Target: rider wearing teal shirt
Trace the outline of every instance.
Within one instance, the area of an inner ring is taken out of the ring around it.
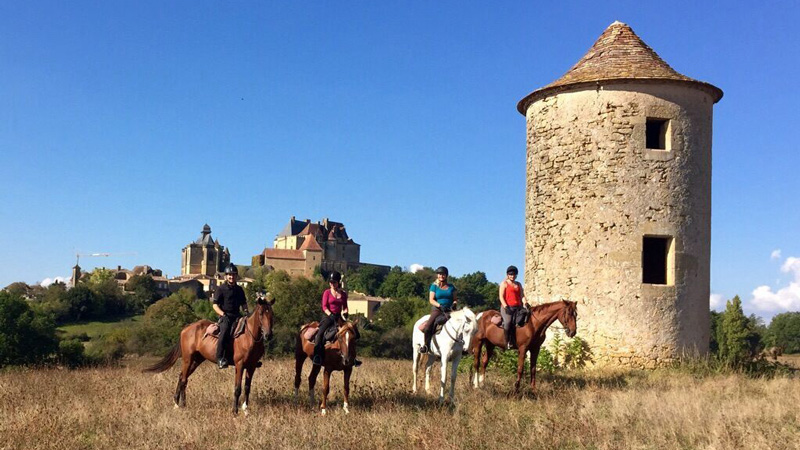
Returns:
[[[455,293],[456,289],[455,286],[447,282],[448,272],[447,267],[441,266],[436,269],[437,281],[432,284],[429,290],[429,302],[432,306],[431,312],[429,319],[424,328],[424,345],[419,349],[419,353],[427,353],[429,349],[437,318],[449,311],[454,307],[457,301]]]
[[[432,283],[430,287],[429,291],[434,293],[434,298],[441,308],[448,309],[452,308],[455,286],[449,283],[445,289],[440,288],[436,283]]]

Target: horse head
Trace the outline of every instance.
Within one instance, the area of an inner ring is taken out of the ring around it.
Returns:
[[[356,357],[356,342],[359,336],[357,325],[349,321],[339,320],[339,329],[337,333],[337,341],[340,353],[342,357],[342,362],[344,366],[351,366],[354,364]]]
[[[257,319],[260,323],[260,327],[262,336],[262,339],[271,339],[273,335],[273,324],[274,316],[272,306],[274,304],[275,300],[270,293],[263,294],[259,293],[256,300],[256,308],[253,315],[257,315]]]
[[[463,309],[453,312],[450,319],[457,330],[456,337],[461,339],[464,343],[464,348],[466,349],[470,348],[472,339],[478,330],[478,322],[475,314],[467,307],[463,308]]]
[[[577,302],[562,300],[562,307],[558,315],[558,320],[564,328],[567,336],[571,338],[575,336],[577,331]]]

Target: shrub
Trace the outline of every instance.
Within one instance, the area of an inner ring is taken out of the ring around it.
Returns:
[[[22,297],[0,290],[0,367],[5,365],[38,364],[45,362],[58,348],[55,325],[49,316],[36,313]]]
[[[69,339],[67,340],[63,340],[59,342],[58,357],[57,357],[59,364],[72,368],[80,366],[84,364],[86,359],[85,356],[83,343],[78,339]]]

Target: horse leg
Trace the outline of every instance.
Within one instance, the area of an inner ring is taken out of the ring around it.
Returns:
[[[309,383],[309,400],[311,405],[313,405],[315,401],[314,398],[314,389],[317,377],[320,371],[321,366],[313,365],[311,372],[308,379]]]
[[[461,358],[461,352],[457,352],[456,356],[455,354],[451,364],[450,385],[450,390],[449,395],[451,403],[454,403],[454,391],[455,385],[458,366]]]
[[[301,382],[301,376],[302,368],[307,357],[307,356],[303,351],[303,353],[295,355],[295,367],[294,390],[294,395],[296,401],[299,394],[299,389]]]
[[[241,394],[242,388],[241,388],[243,372],[243,363],[240,363],[235,366],[236,371],[235,378],[234,400],[233,405],[233,414],[236,415],[238,414],[238,409],[239,399]]]
[[[179,406],[184,408],[186,405],[185,395],[186,393],[186,387],[188,382],[188,378],[197,368],[205,359],[202,355],[198,354],[194,354],[181,387]]]
[[[481,357],[483,345],[483,340],[479,340],[475,343],[475,347],[473,351],[473,359],[474,359],[472,367],[474,371],[472,382],[475,389],[479,388],[480,359]]]
[[[441,371],[440,382],[439,402],[442,403],[444,402],[444,391],[446,383],[447,365],[447,354],[450,352],[440,347],[441,352],[442,350],[440,373]]]
[[[430,394],[430,373],[434,362],[434,358],[431,357],[434,355],[428,354],[427,361],[426,359],[425,378],[425,389],[426,393]]]
[[[515,384],[514,392],[518,393],[522,377],[523,377],[524,373],[525,357],[527,352],[524,348],[520,346],[518,355],[518,359],[517,376]]]
[[[535,394],[536,384],[536,366],[539,352],[541,347],[532,346],[535,348],[530,349],[531,367],[530,368],[530,381],[531,391]]]
[[[343,409],[346,414],[350,413],[348,408],[349,406],[348,402],[349,400],[350,383],[350,379],[352,370],[352,367],[346,367],[344,370],[344,396]]]
[[[244,395],[244,401],[242,406],[242,410],[245,415],[248,415],[248,408],[249,398],[251,387],[252,378],[254,374],[255,368],[255,364],[246,368],[245,378]]]
[[[321,406],[321,415],[326,415],[327,399],[328,393],[329,395],[330,381],[331,372],[327,368],[324,370],[323,381],[323,390]]]
[[[182,359],[182,365],[174,397],[175,408],[185,407],[185,389],[189,376],[194,370],[196,368],[195,359],[192,354],[185,354]]]
[[[494,345],[487,342],[486,345],[486,350],[485,354],[481,357],[481,372],[479,376],[479,384],[483,385],[485,381],[486,369],[488,365],[489,361],[493,355],[494,349]]]
[[[412,389],[412,393],[415,394],[417,393],[417,371],[418,373],[420,354],[415,348],[412,352],[412,356],[413,360],[412,364],[413,370],[413,374],[412,378],[413,380]]]

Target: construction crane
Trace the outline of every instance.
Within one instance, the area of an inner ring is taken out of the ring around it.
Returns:
[[[132,255],[134,256],[138,253],[134,252],[114,253],[99,252],[97,253],[80,253],[76,252],[76,266],[79,266],[79,261],[81,256],[86,257],[99,257],[122,256],[130,256]]]

